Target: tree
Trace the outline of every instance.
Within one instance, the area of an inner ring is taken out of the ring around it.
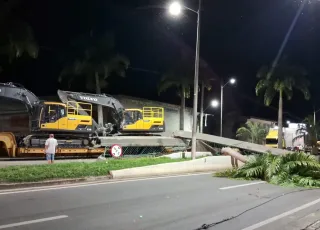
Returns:
[[[193,81],[194,73],[193,68],[190,68],[191,65],[185,60],[183,60],[173,66],[167,73],[163,75],[158,86],[158,94],[162,93],[170,88],[176,88],[177,94],[181,99],[180,114],[180,130],[184,130],[184,125],[185,103],[185,99],[189,99],[191,95],[191,86],[193,86]],[[209,80],[202,75],[200,75],[199,82],[204,82],[205,87],[209,90],[212,89]]]
[[[0,30],[2,35],[0,37],[0,56],[5,56],[10,64],[15,59],[21,57],[24,53],[33,58],[37,58],[39,48],[35,40],[31,26],[28,23],[21,19],[17,9],[19,5],[20,1],[14,0],[9,1],[0,1]]]
[[[305,118],[303,122],[305,125],[306,126],[301,126],[297,129],[296,134],[296,135],[293,140],[295,141],[296,140],[300,138],[304,138],[306,143],[312,147],[312,154],[316,155],[318,153],[317,144],[318,139],[317,138],[318,134],[320,130],[320,123],[318,122],[317,121],[315,125],[314,123],[313,116],[311,115],[306,118]]]
[[[283,132],[282,133],[283,123],[282,119],[283,111],[283,98],[285,95],[289,101],[292,97],[294,87],[302,92],[306,100],[310,99],[310,94],[308,89],[309,83],[306,79],[306,72],[303,68],[296,66],[291,65],[287,63],[286,59],[284,59],[278,64],[273,73],[271,77],[270,72],[270,67],[266,66],[262,67],[258,72],[257,77],[260,79],[256,86],[256,92],[257,96],[264,92],[264,103],[269,106],[277,93],[279,96],[278,121],[279,132],[278,133],[278,148],[282,148]]]
[[[67,79],[70,87],[72,83],[76,80],[82,79],[86,84],[86,88],[91,91],[96,91],[94,92],[101,95],[102,89],[107,88],[107,80],[112,74],[116,74],[118,76],[125,77],[126,70],[129,66],[129,60],[125,57],[116,53],[114,50],[115,46],[113,36],[109,33],[107,33],[102,36],[94,36],[92,30],[89,36],[82,36],[73,42],[73,44],[75,55],[62,71],[59,77],[60,84],[65,79]],[[100,104],[98,107],[98,124],[103,126],[103,109]]]
[[[265,125],[260,123],[249,121],[247,123],[246,121],[245,127],[241,127],[237,130],[236,135],[236,137],[240,138],[245,141],[252,142],[250,143],[262,144],[266,137],[268,132],[268,127]]]

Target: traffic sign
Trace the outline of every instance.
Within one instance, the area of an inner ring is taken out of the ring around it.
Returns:
[[[117,158],[121,157],[123,153],[122,147],[120,145],[116,144],[115,144],[111,146],[110,152],[112,156],[112,157]]]

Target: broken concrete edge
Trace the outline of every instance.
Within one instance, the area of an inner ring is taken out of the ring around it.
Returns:
[[[97,182],[101,181],[108,180],[112,179],[110,175],[106,175],[108,176],[87,177],[83,178],[62,179],[58,179],[42,181],[34,182],[11,183],[0,183],[0,190],[12,189],[23,188],[33,187],[50,186],[68,184],[74,184],[84,182]]]

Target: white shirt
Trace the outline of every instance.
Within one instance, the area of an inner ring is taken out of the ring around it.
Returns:
[[[58,145],[58,143],[56,139],[54,138],[48,138],[45,143],[46,144],[44,145],[49,147],[47,148],[46,153],[51,154],[55,154],[56,152],[56,148]]]

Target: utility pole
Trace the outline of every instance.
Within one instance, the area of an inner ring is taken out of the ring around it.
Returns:
[[[197,124],[197,117],[198,113],[197,109],[198,105],[198,87],[199,67],[199,63],[200,43],[200,29],[201,9],[201,0],[199,0],[199,6],[197,14],[197,35],[196,48],[195,67],[194,86],[194,92],[193,111],[193,118],[192,137],[192,141],[191,152],[193,161],[196,157],[196,144]]]
[[[204,83],[202,80],[201,87],[201,101],[200,116],[200,133],[203,133],[203,126],[204,110],[204,90],[205,88]]]
[[[220,135],[222,138],[223,132],[223,88],[224,90],[223,80],[221,80],[221,96],[220,111],[221,109],[220,114]]]

